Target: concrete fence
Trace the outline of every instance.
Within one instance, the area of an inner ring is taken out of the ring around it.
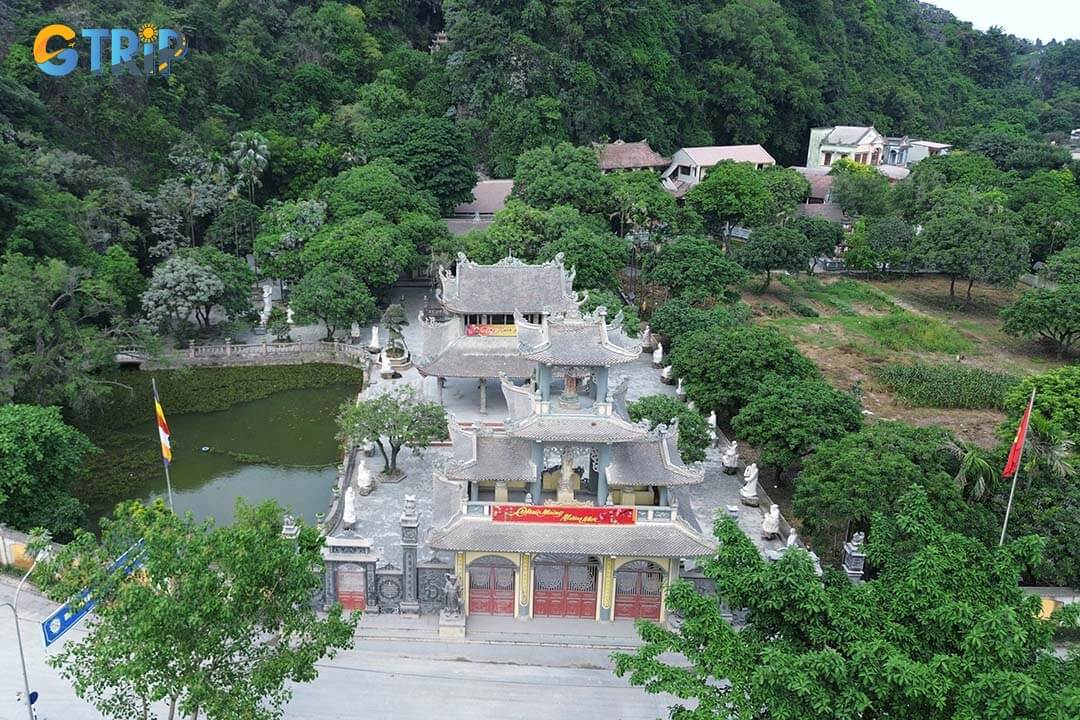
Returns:
[[[215,367],[281,364],[329,363],[366,367],[373,358],[366,347],[338,341],[309,341],[282,343],[267,342],[239,344],[227,340],[221,344],[196,345],[193,340],[185,350],[166,351],[156,355],[151,355],[141,348],[130,347],[119,350],[116,356],[117,362],[140,365],[147,369],[165,369],[177,367]]]
[[[30,539],[29,534],[0,525],[0,565],[12,566],[24,570],[28,569],[33,561],[25,552],[26,546]],[[52,542],[52,551],[58,551],[62,546]]]

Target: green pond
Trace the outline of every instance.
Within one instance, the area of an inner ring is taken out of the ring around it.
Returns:
[[[192,512],[197,519],[212,518],[220,524],[231,522],[237,497],[254,504],[270,498],[311,522],[317,512],[326,512],[342,453],[335,439],[335,415],[342,402],[355,395],[359,387],[339,384],[322,387],[284,390],[260,399],[237,403],[222,411],[169,414],[168,398],[162,398],[172,437],[173,459],[170,470],[175,508],[178,513]],[[111,497],[104,507],[126,499],[151,500],[167,496],[163,468],[126,488],[126,497]],[[125,444],[148,443],[156,449],[157,441],[152,415],[148,415],[145,440],[140,432],[131,433]],[[102,510],[88,516],[88,527],[96,527]]]

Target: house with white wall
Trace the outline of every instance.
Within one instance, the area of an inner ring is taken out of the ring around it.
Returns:
[[[723,161],[748,162],[759,168],[776,165],[775,159],[759,144],[747,145],[684,147],[675,152],[668,167],[661,175],[661,180],[665,188],[677,197],[681,197],[704,178],[710,168]]]
[[[806,167],[830,167],[841,158],[846,158],[859,164],[877,166],[884,162],[885,137],[871,126],[835,126],[814,128],[810,129],[810,135]]]

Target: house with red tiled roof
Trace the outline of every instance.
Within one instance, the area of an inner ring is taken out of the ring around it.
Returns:
[[[627,142],[620,139],[610,143],[594,143],[593,147],[598,151],[598,160],[601,172],[606,173],[624,170],[642,170],[649,169],[659,171],[668,166],[669,160],[652,149],[646,139],[635,142]]]

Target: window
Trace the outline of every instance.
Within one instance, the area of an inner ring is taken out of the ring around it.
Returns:
[[[833,154],[832,152],[823,152],[823,165],[830,166],[832,162],[832,158]]]
[[[679,165],[677,169],[678,175],[683,176],[690,176],[692,173],[692,167],[685,165]]]

